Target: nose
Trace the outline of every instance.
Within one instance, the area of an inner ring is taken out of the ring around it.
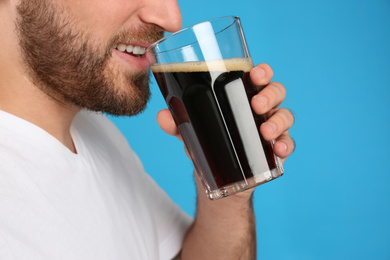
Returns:
[[[158,27],[165,31],[174,32],[180,29],[182,25],[182,21],[180,12],[177,0],[145,0],[145,3],[143,7],[140,11],[139,16],[142,21],[149,24],[153,24]]]

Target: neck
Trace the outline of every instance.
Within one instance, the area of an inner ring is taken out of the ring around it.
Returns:
[[[19,78],[15,77],[13,78],[18,80],[12,80],[12,82],[0,82],[0,109],[4,111],[12,114],[30,122],[38,126],[53,136],[57,139],[72,152],[76,153],[75,147],[70,132],[70,128],[73,118],[79,110],[78,108],[64,105],[49,96],[43,92],[33,84],[25,77]]]

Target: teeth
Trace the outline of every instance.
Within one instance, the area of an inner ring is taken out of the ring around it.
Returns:
[[[126,51],[129,53],[133,52],[133,46],[132,45],[128,45],[126,48]]]
[[[135,55],[143,55],[145,53],[146,49],[142,47],[138,46],[128,45],[122,44],[118,44],[117,46],[116,44],[116,49],[120,51],[121,52],[133,53]]]
[[[145,53],[145,48],[143,48],[139,46],[135,46],[133,50],[133,53],[137,55],[141,54],[139,55],[141,55]]]
[[[119,44],[117,47],[118,50],[122,52],[124,52],[126,49],[126,45],[124,44]]]
[[[141,48],[138,46],[134,46],[133,51],[134,54],[139,54]]]

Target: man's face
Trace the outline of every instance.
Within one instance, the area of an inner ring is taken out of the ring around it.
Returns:
[[[140,55],[148,45],[162,37],[162,29],[179,30],[181,20],[176,18],[176,24],[170,23],[163,20],[151,9],[154,0],[111,0],[93,1],[87,0],[81,1],[73,0],[69,1],[55,0],[22,0],[17,8],[18,12],[17,28],[23,60],[33,83],[50,96],[63,104],[75,106],[116,115],[135,115],[144,109],[149,98],[149,72],[148,63],[145,55]],[[176,6],[176,1],[166,0]],[[124,46],[128,50],[123,52]]]

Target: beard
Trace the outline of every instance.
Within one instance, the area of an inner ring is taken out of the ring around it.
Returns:
[[[145,25],[133,29],[132,32],[122,31],[104,44],[94,43],[92,36],[78,28],[77,20],[72,18],[64,8],[60,8],[49,0],[22,0],[17,8],[18,14],[16,25],[22,57],[33,84],[49,96],[65,106],[69,106],[107,113],[113,115],[124,115],[131,116],[142,112],[145,108],[150,96],[149,83],[149,70],[141,71],[125,71],[119,65],[112,62],[112,47],[119,42],[153,42],[161,38],[163,33]]]

